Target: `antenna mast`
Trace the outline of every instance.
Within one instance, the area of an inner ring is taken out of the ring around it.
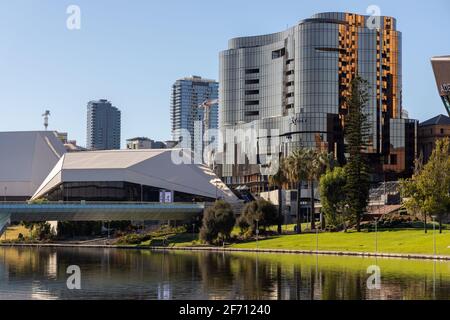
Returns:
[[[48,110],[46,110],[44,114],[42,114],[43,119],[44,117],[44,123],[45,131],[47,131],[49,123],[48,122],[50,114],[50,111]]]

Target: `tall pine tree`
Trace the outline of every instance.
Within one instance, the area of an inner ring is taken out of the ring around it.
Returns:
[[[358,76],[351,83],[351,95],[346,99],[346,103],[348,110],[348,114],[345,119],[345,127],[344,132],[349,156],[345,170],[346,170],[347,182],[345,187],[345,191],[348,205],[349,214],[356,225],[358,233],[361,231],[360,225],[363,215],[366,211],[369,199],[370,181],[369,170],[366,151],[370,127],[364,109],[368,100],[368,82]]]

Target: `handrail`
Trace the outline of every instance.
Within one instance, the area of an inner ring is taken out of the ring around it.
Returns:
[[[38,203],[31,201],[23,201],[19,202],[19,201],[14,202],[6,201],[0,201],[0,206],[5,205],[37,205],[35,206],[42,205],[165,205],[163,204],[172,205],[204,205],[204,202],[175,202],[171,203],[151,202],[103,202],[99,201],[95,202],[83,201],[49,201]]]

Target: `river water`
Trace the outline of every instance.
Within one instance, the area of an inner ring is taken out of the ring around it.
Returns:
[[[146,250],[92,249],[80,248],[20,248],[0,247],[0,299],[176,299],[198,300],[213,299],[251,299],[314,300],[329,299],[333,300],[412,299],[437,299],[450,300],[450,262],[321,256],[240,253],[176,252],[154,252]],[[77,283],[67,272],[68,266],[78,266],[80,271],[79,283],[82,288],[70,290],[67,285]]]

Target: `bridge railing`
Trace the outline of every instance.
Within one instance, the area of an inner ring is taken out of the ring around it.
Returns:
[[[155,202],[119,202],[97,201],[47,201],[43,202],[25,201],[0,201],[0,205],[26,205],[24,204],[33,205],[144,205],[165,205],[163,204],[172,205],[180,205],[178,206],[187,205],[204,205],[204,202],[173,202],[169,203]]]

